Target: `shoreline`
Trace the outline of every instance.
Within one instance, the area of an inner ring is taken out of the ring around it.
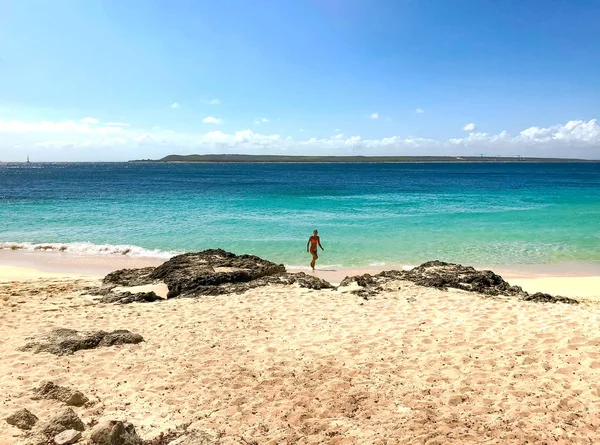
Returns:
[[[17,251],[0,250],[0,282],[50,278],[101,278],[115,270],[129,268],[155,267],[165,262],[164,258],[108,254],[80,254],[69,252],[48,252],[16,250]],[[511,284],[520,286],[529,293],[541,292],[556,295],[600,301],[600,266],[592,263],[562,263],[558,264],[488,266],[472,265],[476,270],[492,270]],[[402,265],[338,267],[323,265],[313,272],[306,267],[285,266],[288,271],[294,273],[302,272],[315,275],[337,286],[345,277],[367,274],[375,275],[385,270],[411,270],[411,266]]]

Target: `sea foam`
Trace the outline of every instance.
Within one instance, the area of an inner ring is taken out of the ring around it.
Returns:
[[[158,249],[148,249],[138,246],[128,245],[95,244],[86,242],[74,243],[42,243],[0,242],[0,250],[16,250],[46,252],[65,252],[86,255],[125,255],[135,257],[147,257],[168,259],[180,253],[176,252],[163,251]]]

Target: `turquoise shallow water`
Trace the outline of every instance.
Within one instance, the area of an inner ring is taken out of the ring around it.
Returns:
[[[172,253],[219,247],[239,253],[250,253],[288,265],[306,265],[310,260],[305,244],[313,229],[319,229],[324,248],[319,265],[353,266],[414,264],[433,259],[472,264],[503,265],[575,262],[600,263],[600,163],[578,164],[481,163],[463,164],[172,164],[101,163],[97,164],[12,164],[0,166],[0,247],[7,248],[16,245],[30,250],[43,243],[82,253],[121,253],[166,256]]]

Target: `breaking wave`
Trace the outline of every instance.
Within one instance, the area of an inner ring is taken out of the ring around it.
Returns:
[[[158,249],[148,249],[138,246],[128,245],[95,244],[86,242],[72,243],[46,243],[0,242],[0,250],[4,250],[50,252],[64,252],[85,255],[125,255],[135,257],[147,257],[168,259],[180,253],[176,252],[163,251]]]

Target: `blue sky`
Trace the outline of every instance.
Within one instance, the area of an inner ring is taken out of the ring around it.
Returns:
[[[0,0],[0,161],[22,160],[28,152],[37,160],[123,160],[179,153],[349,154],[353,149],[360,154],[508,154],[600,158],[600,87],[600,3],[596,1],[536,0],[225,0],[217,2],[184,0]]]

